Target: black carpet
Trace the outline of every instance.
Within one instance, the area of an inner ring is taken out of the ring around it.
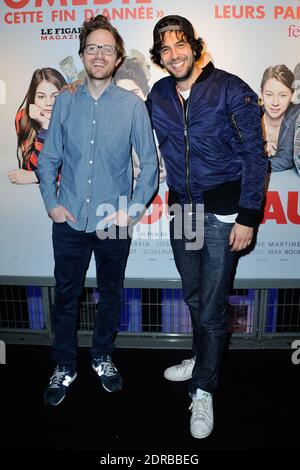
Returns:
[[[190,401],[187,392],[187,382],[173,383],[164,379],[163,370],[189,356],[189,352],[180,350],[159,350],[119,349],[114,356],[114,361],[122,374],[124,382],[123,391],[115,394],[108,393],[100,386],[97,376],[91,368],[88,349],[80,348],[77,380],[71,385],[66,398],[59,406],[54,408],[43,405],[42,396],[52,370],[49,347],[7,345],[7,365],[0,365],[1,389],[1,450],[20,451],[73,451],[85,451],[87,455],[96,455],[98,460],[107,455],[118,455],[171,454],[204,455],[205,451],[226,450],[239,451],[266,450],[274,452],[280,450],[298,450],[300,446],[300,399],[299,389],[300,365],[292,365],[290,350],[230,350],[226,358],[220,386],[214,398],[215,424],[213,435],[203,440],[194,439],[189,433]]]

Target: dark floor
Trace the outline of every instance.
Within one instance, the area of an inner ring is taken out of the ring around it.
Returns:
[[[91,368],[88,349],[80,347],[78,377],[69,390],[66,399],[56,408],[45,406],[42,401],[42,395],[51,371],[50,349],[45,347],[7,345],[6,365],[0,365],[1,389],[1,449],[17,451],[27,450],[52,452],[58,450],[83,451],[94,453],[98,459],[106,455],[155,454],[200,454],[207,450],[273,450],[297,450],[300,446],[300,379],[300,365],[292,365],[290,350],[230,350],[226,359],[220,387],[214,398],[215,418],[215,427],[212,435],[204,440],[198,440],[191,437],[189,432],[190,402],[187,392],[187,383],[172,383],[164,379],[162,370],[190,355],[186,350],[159,350],[119,349],[115,354],[114,359],[124,378],[124,390],[116,394],[107,393],[98,383],[98,378]]]

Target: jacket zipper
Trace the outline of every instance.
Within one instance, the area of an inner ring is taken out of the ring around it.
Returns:
[[[190,175],[189,163],[190,149],[188,133],[188,115],[189,105],[191,97],[192,89],[191,90],[190,95],[187,103],[186,110],[183,104],[183,110],[184,128],[184,132],[186,147],[185,157],[186,175],[186,188],[190,203],[192,206],[192,197],[190,189],[189,181]]]
[[[238,136],[239,141],[242,143],[244,142],[244,139],[242,134],[237,124],[236,118],[234,114],[235,113],[230,113],[230,117],[231,123],[236,132]]]

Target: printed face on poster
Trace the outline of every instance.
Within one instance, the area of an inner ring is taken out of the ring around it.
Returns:
[[[226,70],[239,76],[251,86],[261,99],[263,129],[272,171],[267,188],[265,214],[259,230],[255,248],[240,260],[237,279],[296,279],[300,277],[300,240],[299,235],[300,213],[299,188],[300,178],[295,162],[300,164],[300,60],[299,56],[300,32],[300,0],[260,2],[256,0],[242,6],[239,1],[196,2],[192,0],[167,2],[159,0],[3,0],[0,19],[0,35],[2,47],[0,53],[0,119],[1,157],[0,161],[1,261],[0,276],[53,277],[53,260],[51,236],[52,228],[40,195],[38,181],[34,171],[47,131],[55,98],[65,84],[84,79],[84,69],[78,53],[80,29],[84,20],[101,13],[109,17],[124,39],[128,56],[116,77],[117,84],[145,99],[154,82],[166,75],[163,71],[151,63],[148,50],[152,45],[152,30],[158,19],[169,14],[179,14],[191,20],[197,33],[204,39],[206,56],[214,62],[215,67]],[[159,154],[160,166],[160,189],[155,201],[136,228],[126,271],[127,278],[179,279],[174,262],[168,234],[167,205],[168,191],[163,156]],[[132,153],[134,176],[139,177],[139,155]],[[87,276],[95,278],[95,267],[92,261]]]

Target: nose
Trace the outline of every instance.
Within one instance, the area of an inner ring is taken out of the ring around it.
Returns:
[[[51,96],[47,96],[46,99],[46,106],[52,106],[54,102],[55,98],[54,98]]]
[[[98,48],[96,52],[95,56],[101,55],[102,57],[104,55],[103,50],[102,48]]]
[[[272,105],[274,106],[278,106],[279,104],[279,100],[277,96],[275,94],[272,99]]]
[[[176,48],[172,48],[170,52],[171,52],[171,59],[175,59],[179,57],[180,55],[180,54]]]

